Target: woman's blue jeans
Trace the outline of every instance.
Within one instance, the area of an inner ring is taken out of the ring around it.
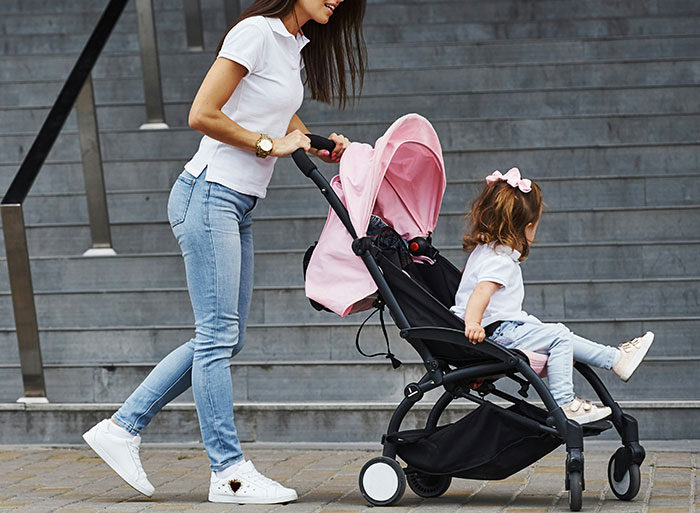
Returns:
[[[600,344],[586,339],[575,334],[562,324],[540,324],[529,322],[505,321],[494,332],[491,338],[496,342],[508,348],[515,348],[549,355],[547,363],[547,376],[550,392],[559,406],[567,406],[574,398],[573,375],[573,360],[609,370],[616,362],[619,352],[617,348]]]
[[[168,204],[168,218],[184,257],[188,288],[195,319],[195,337],[174,350],[159,363],[112,417],[115,422],[133,434],[139,433],[162,407],[192,386],[203,442],[210,460],[211,470],[220,471],[243,458],[234,420],[230,358],[241,350],[253,289],[253,245],[251,213],[258,199],[206,180],[204,171],[197,179],[183,171],[172,188]]]

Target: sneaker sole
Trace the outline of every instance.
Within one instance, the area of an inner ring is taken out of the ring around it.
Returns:
[[[122,473],[107,453],[102,450],[95,442],[93,431],[92,429],[82,435],[82,437],[87,444],[112,470],[130,486],[145,496],[150,497],[153,495],[153,491],[149,491],[136,484],[129,481]]]
[[[248,504],[276,504],[292,502],[298,499],[297,493],[288,496],[274,499],[262,498],[255,498],[233,497],[226,495],[218,495],[210,493],[208,497],[209,502],[218,503]]]
[[[620,379],[624,382],[628,382],[639,367],[649,350],[654,340],[655,335],[650,332],[651,336],[650,340],[644,351],[640,351],[635,355],[635,359],[632,362],[634,367],[632,371],[626,377],[620,376]]]

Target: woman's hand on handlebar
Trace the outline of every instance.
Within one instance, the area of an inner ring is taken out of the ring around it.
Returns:
[[[290,155],[299,148],[303,148],[307,152],[311,151],[310,139],[299,130],[294,130],[282,138],[273,139],[273,147],[271,153],[272,156],[278,157],[282,157]]]
[[[319,150],[315,153],[322,161],[329,163],[337,163],[346,149],[348,148],[351,143],[350,140],[341,134],[332,133],[328,138],[335,143],[335,148],[331,153],[327,150]]]

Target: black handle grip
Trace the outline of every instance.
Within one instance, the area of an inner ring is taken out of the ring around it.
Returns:
[[[307,155],[303,148],[299,148],[292,153],[292,157],[295,163],[307,178],[316,166]],[[335,148],[335,143],[332,141],[324,137],[312,134],[307,134],[307,135],[311,141],[311,148],[320,149],[331,151]]]

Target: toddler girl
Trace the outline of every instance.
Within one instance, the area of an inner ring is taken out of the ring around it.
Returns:
[[[574,360],[598,367],[612,370],[624,381],[628,380],[640,364],[653,342],[654,334],[650,332],[616,348],[595,343],[574,334],[562,324],[547,324],[521,310],[524,293],[520,262],[526,260],[540,220],[543,204],[540,188],[532,181],[521,178],[519,170],[514,168],[504,175],[497,171],[487,177],[485,189],[474,201],[470,213],[472,224],[471,232],[463,236],[463,249],[471,252],[451,311],[465,320],[465,334],[472,343],[482,342],[486,336],[506,347],[548,354],[547,371],[550,390],[555,400],[569,418],[583,424],[603,419],[611,414],[610,408],[597,406],[574,396],[572,377]]]

